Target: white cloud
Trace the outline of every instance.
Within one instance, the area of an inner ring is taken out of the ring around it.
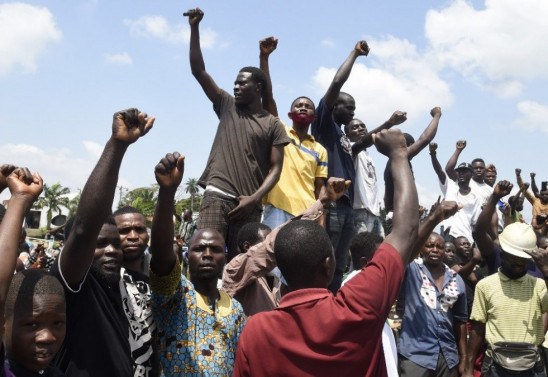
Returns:
[[[521,117],[516,121],[516,125],[521,128],[532,131],[539,130],[548,133],[548,124],[546,120],[548,119],[548,106],[539,103],[535,101],[520,101],[517,106],[518,110],[521,115]]]
[[[548,32],[548,25],[545,21],[548,17],[548,3],[544,0],[486,0],[484,9],[475,9],[470,1],[458,0],[440,11],[430,10],[426,16],[425,31],[434,53],[443,63],[459,72],[466,78],[482,87],[493,91],[503,97],[520,95],[522,88],[521,81],[537,78],[548,78],[548,49],[538,47],[545,45]]]
[[[136,36],[160,39],[168,43],[175,44],[188,44],[190,37],[190,29],[188,25],[181,23],[175,24],[171,24],[162,16],[147,15],[135,20],[124,19],[124,24],[130,28],[131,34]],[[201,46],[204,48],[209,48],[213,46],[216,41],[216,34],[213,30],[206,28],[201,30],[200,35]]]
[[[131,57],[127,52],[122,52],[124,53],[112,54],[105,54],[105,61],[110,64],[123,65],[130,65],[134,62],[133,61]]]
[[[335,46],[335,44],[334,40],[330,38],[327,38],[323,40],[322,39],[321,43],[323,46],[331,48]]]
[[[104,147],[104,146],[101,145],[97,143],[90,141],[83,141],[83,144],[85,149],[90,155],[96,159],[98,159],[101,155],[103,151]]]
[[[396,110],[406,111],[408,115],[408,120],[402,127],[415,124],[417,119],[423,119],[434,106],[448,107],[453,103],[453,97],[449,85],[439,76],[437,65],[430,61],[430,56],[426,54],[422,55],[417,52],[416,47],[408,41],[389,36],[381,40],[368,39],[368,42],[372,49],[372,53],[367,57],[359,57],[354,66],[349,79],[342,90],[351,94],[356,100],[356,115],[371,127],[376,127],[386,120]],[[337,69],[321,67],[315,72],[314,81],[320,93],[324,93],[330,84]],[[421,125],[422,129],[427,125]]]
[[[17,66],[22,67],[25,71],[32,72],[36,71],[38,64],[37,60],[47,49],[51,43],[61,39],[62,33],[57,27],[53,16],[47,8],[21,3],[5,3],[0,5],[0,77],[7,75]]]

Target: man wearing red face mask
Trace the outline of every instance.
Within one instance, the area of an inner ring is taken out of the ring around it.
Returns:
[[[308,129],[315,117],[315,106],[312,100],[307,97],[301,96],[293,101],[288,116],[292,121],[292,128],[286,127],[287,133],[291,141],[284,149],[284,161],[280,179],[267,196],[264,211],[263,223],[274,229],[305,210],[317,199],[321,189],[324,185],[328,176],[327,152],[323,146],[319,143],[308,133]],[[263,96],[263,103],[266,109],[274,116],[279,116],[272,92],[272,86],[269,72],[268,57],[277,48],[277,38],[269,37],[260,41],[260,66],[266,77],[267,82]]]

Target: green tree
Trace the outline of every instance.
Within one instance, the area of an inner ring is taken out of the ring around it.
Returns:
[[[199,193],[200,187],[198,184],[198,180],[195,178],[189,178],[186,182],[186,186],[185,193],[189,194],[191,199],[191,203],[190,208],[194,213],[194,200],[195,196]]]
[[[67,207],[69,211],[68,218],[74,216],[78,207],[81,196],[81,189],[79,192],[74,198],[70,199],[70,200]]]
[[[122,207],[128,205],[134,207],[140,211],[145,217],[148,223],[153,216],[157,198],[158,189],[158,185],[151,185],[153,186],[137,188],[126,193],[120,202],[119,207]]]
[[[70,193],[70,189],[66,187],[62,187],[60,183],[56,183],[50,186],[44,184],[43,197],[40,197],[37,203],[38,208],[42,208],[47,207],[47,230],[51,229],[51,222],[54,212],[61,215],[61,207],[69,208],[69,199],[65,196]]]

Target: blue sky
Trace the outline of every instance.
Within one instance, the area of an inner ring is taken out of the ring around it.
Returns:
[[[230,92],[239,67],[258,64],[258,40],[271,34],[279,38],[278,50],[270,57],[274,91],[283,122],[288,122],[286,112],[293,98],[304,94],[318,102],[341,63],[359,39],[367,39],[372,50],[369,57],[360,57],[344,89],[356,97],[357,114],[371,129],[386,120],[394,110],[408,111],[408,120],[401,128],[417,137],[430,120],[430,108],[440,105],[443,113],[436,141],[442,166],[453,152],[456,140],[464,138],[469,142],[461,160],[481,157],[497,166],[500,178],[514,179],[514,167],[522,167],[525,180],[535,170],[538,181],[548,180],[548,172],[540,155],[545,148],[548,126],[548,96],[545,88],[548,76],[547,24],[548,2],[541,0],[435,1],[426,0],[390,1],[296,2],[283,0],[209,1],[64,1],[0,2],[0,162],[26,166],[41,173],[48,184],[59,182],[74,189],[82,188],[109,135],[112,114],[117,110],[135,106],[158,118],[152,132],[128,150],[120,175],[120,184],[130,189],[154,183],[153,167],[165,153],[177,150],[187,156],[185,178],[199,177],[205,165],[217,124],[212,107],[191,74],[188,61],[189,26],[182,12],[198,5],[206,13],[201,25],[205,66],[219,86]],[[428,207],[440,192],[426,150],[412,161],[422,204]],[[380,178],[387,159],[373,152]]]

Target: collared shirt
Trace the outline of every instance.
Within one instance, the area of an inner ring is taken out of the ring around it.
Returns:
[[[311,126],[311,134],[326,148],[328,155],[328,177],[338,177],[355,182],[355,174],[351,145],[349,140],[342,130],[340,126],[333,121],[332,110],[327,107],[323,97],[316,110],[316,117]],[[354,185],[351,184],[345,195],[350,201],[351,206],[353,202],[354,192]]]
[[[241,305],[224,292],[220,291],[220,299],[214,304],[212,309],[208,303],[208,299],[195,290],[192,283],[181,274],[181,265],[176,263],[171,273],[162,277],[157,276],[151,270],[150,281],[152,290],[153,312],[157,325],[160,344],[161,362],[165,376],[230,376],[233,368],[236,348],[240,334],[245,322],[245,317]]]
[[[500,271],[482,280],[476,286],[473,308],[470,319],[486,324],[485,336],[487,343],[492,344],[503,341],[510,342],[524,342],[539,345],[544,341],[544,328],[542,318],[542,314],[548,311],[548,296],[545,282],[528,274],[516,279],[510,279]]]
[[[315,195],[315,187],[314,183],[316,178],[327,178],[328,169],[327,150],[310,135],[305,139],[301,141],[294,129],[286,126],[287,133],[291,140],[289,144],[284,147],[284,157],[283,168],[278,182],[267,195],[265,202],[294,216],[300,213],[316,200]]]
[[[454,321],[467,322],[467,309],[465,287],[463,280],[458,274],[444,265],[445,273],[442,291],[439,291],[430,272],[422,262],[413,261],[407,267],[402,291],[405,300],[401,334],[398,344],[399,353],[413,362],[428,370],[436,370],[439,353],[442,352],[447,362],[449,369],[455,367],[459,362],[457,343],[453,329]]]
[[[283,297],[279,307],[269,312],[260,313],[250,317],[242,333],[238,346],[233,377],[250,376],[256,377],[277,376],[293,377],[318,376],[386,377],[387,375],[381,340],[383,326],[399,290],[403,276],[403,264],[400,256],[391,245],[383,242],[369,264],[334,295],[326,289],[312,288],[293,291]]]

